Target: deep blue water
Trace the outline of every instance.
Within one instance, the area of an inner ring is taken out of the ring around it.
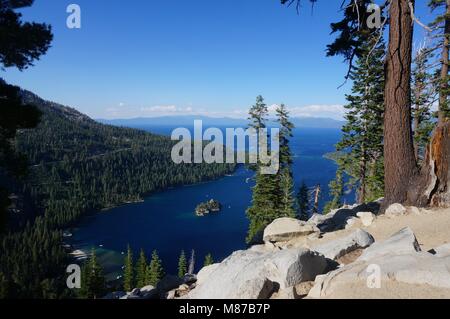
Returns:
[[[231,176],[227,176],[215,181],[196,185],[176,188],[152,195],[140,203],[126,205],[85,217],[75,231],[72,241],[76,248],[87,249],[96,246],[101,261],[108,272],[114,277],[119,274],[124,252],[129,243],[137,255],[142,247],[149,256],[153,249],[157,249],[167,272],[176,273],[178,259],[181,249],[189,253],[194,248],[196,255],[197,265],[201,267],[205,255],[211,252],[215,260],[221,260],[235,250],[245,248],[245,240],[248,223],[244,212],[251,202],[251,181],[246,180],[253,174],[242,166]],[[328,199],[328,183],[334,176],[337,166],[331,161],[323,158],[323,154],[334,151],[334,146],[340,137],[340,131],[336,129],[296,129],[291,145],[294,156],[293,175],[298,186],[303,179],[310,187],[320,183],[323,187],[322,206]],[[204,217],[196,217],[194,211],[197,204],[211,198],[218,199],[223,205],[223,210],[219,213]],[[171,128],[165,127],[152,127],[150,131],[161,134],[170,134]]]

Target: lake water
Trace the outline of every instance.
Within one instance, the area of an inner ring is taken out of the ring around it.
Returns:
[[[152,250],[157,249],[167,273],[176,273],[178,258],[182,249],[189,255],[193,248],[196,254],[197,266],[201,267],[206,254],[211,253],[216,261],[223,259],[236,250],[245,248],[245,240],[248,223],[244,212],[251,202],[251,181],[247,181],[253,174],[242,166],[231,176],[226,176],[218,180],[197,185],[174,188],[148,197],[144,202],[126,205],[83,218],[74,232],[72,243],[77,249],[88,250],[94,246],[102,263],[111,279],[121,274],[121,268],[127,245],[131,246],[136,256],[142,247],[149,256]],[[321,207],[328,199],[328,183],[334,176],[337,166],[331,161],[323,158],[323,154],[334,151],[334,146],[340,137],[340,131],[335,129],[296,129],[291,144],[294,156],[293,175],[298,186],[303,179],[310,187],[320,183],[323,188],[323,195],[321,199]],[[211,198],[219,200],[223,206],[223,211],[204,217],[195,216],[194,211],[197,204]],[[171,129],[167,127],[146,128],[154,133],[169,134]],[[353,201],[353,194],[348,194],[348,201]]]

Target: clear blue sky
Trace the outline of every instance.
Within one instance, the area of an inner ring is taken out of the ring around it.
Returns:
[[[200,114],[239,116],[253,103],[257,94],[262,94],[269,104],[284,102],[291,107],[296,115],[329,116],[339,118],[350,84],[338,90],[347,69],[341,58],[326,58],[325,53],[326,45],[332,41],[329,24],[342,18],[339,9],[342,0],[323,0],[318,2],[312,15],[310,4],[305,4],[299,17],[294,9],[281,6],[278,0],[128,0],[36,0],[33,7],[23,10],[25,20],[51,23],[55,37],[50,51],[33,67],[23,72],[12,69],[0,73],[7,81],[33,91],[44,98],[74,107],[95,118],[124,118],[154,116],[170,114]],[[71,3],[79,4],[82,11],[82,27],[79,31],[66,28],[66,7]],[[420,8],[419,13],[427,21],[428,12]]]

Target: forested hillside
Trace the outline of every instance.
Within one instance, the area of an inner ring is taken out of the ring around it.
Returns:
[[[28,92],[23,92],[24,100],[30,104],[37,105],[43,114],[40,124],[37,129],[24,131],[18,135],[18,150],[28,156],[31,167],[30,190],[40,197],[40,202],[46,205],[47,211],[58,225],[66,225],[81,211],[93,208],[103,208],[126,202],[140,200],[143,195],[172,186],[195,183],[216,178],[232,171],[235,166],[223,164],[195,164],[175,165],[171,159],[171,149],[174,143],[169,138],[151,134],[138,130],[102,125],[72,109],[45,101]],[[72,205],[80,206],[68,212],[67,207]]]
[[[234,165],[220,164],[189,164],[175,165],[171,159],[171,149],[174,142],[168,138],[133,129],[121,128],[100,124],[73,109],[43,100],[30,92],[21,91],[23,101],[27,104],[36,105],[42,114],[39,126],[34,129],[20,131],[16,138],[17,149],[28,157],[30,167],[26,180],[14,190],[21,196],[29,197],[33,208],[11,213],[21,217],[11,216],[10,221],[18,220],[23,225],[28,222],[24,230],[5,236],[2,241],[2,253],[0,257],[0,283],[4,296],[31,297],[55,297],[60,295],[64,281],[62,277],[55,282],[54,277],[63,275],[65,254],[61,247],[61,229],[71,225],[83,214],[91,211],[141,199],[144,195],[173,186],[195,183],[219,177],[234,170]]]

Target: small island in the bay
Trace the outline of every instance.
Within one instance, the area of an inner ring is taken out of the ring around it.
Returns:
[[[211,212],[220,212],[222,207],[221,203],[216,200],[212,199],[211,200],[199,204],[196,208],[195,212],[197,216],[203,216],[207,215]]]

